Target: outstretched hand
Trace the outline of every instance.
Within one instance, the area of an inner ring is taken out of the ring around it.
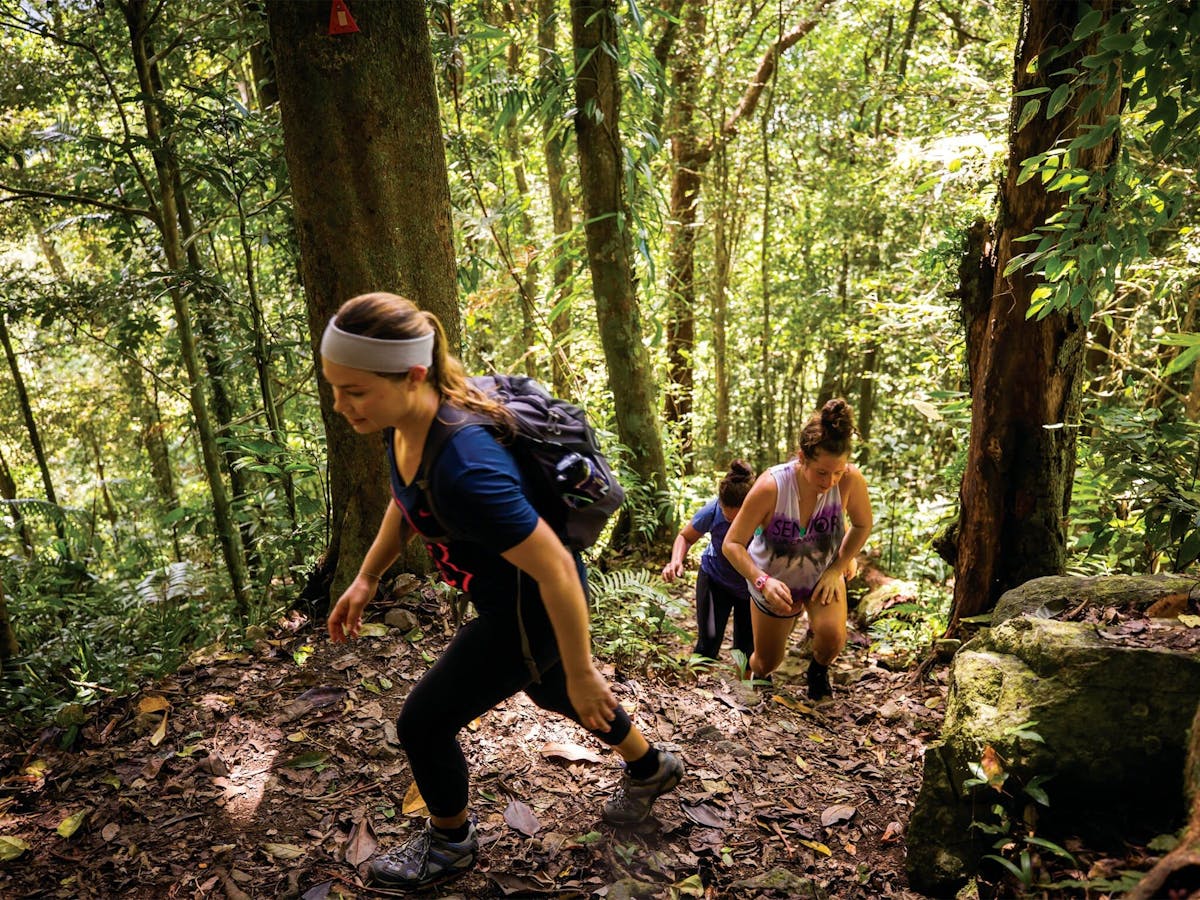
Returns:
[[[594,666],[590,666],[588,672],[566,678],[568,696],[583,725],[590,730],[603,732],[608,731],[615,718],[618,703],[608,683]]]
[[[327,621],[327,627],[331,640],[335,643],[345,642],[347,636],[357,639],[362,623],[362,613],[375,592],[375,585],[362,578],[356,578],[341,596],[331,611]]]

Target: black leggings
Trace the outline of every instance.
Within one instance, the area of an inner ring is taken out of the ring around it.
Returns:
[[[748,659],[754,648],[751,616],[748,597],[738,595],[712,580],[702,568],[698,573],[696,584],[696,617],[698,629],[698,637],[693,654],[713,659],[718,658],[729,616],[733,612],[733,648],[742,651]]]
[[[408,694],[397,722],[398,736],[408,756],[413,775],[429,813],[437,817],[451,817],[468,807],[468,767],[456,735],[466,725],[506,699],[523,690],[537,706],[580,721],[568,697],[564,670],[559,660],[557,642],[539,597],[534,592],[523,604],[525,631],[541,676],[535,684],[522,653],[514,609],[480,614],[461,628],[442,654]],[[626,739],[632,727],[628,714],[620,706],[608,732],[590,732],[612,747]]]

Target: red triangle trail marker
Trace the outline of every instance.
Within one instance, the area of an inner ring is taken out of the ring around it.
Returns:
[[[360,30],[350,12],[345,0],[333,0],[331,8],[328,32],[331,35],[354,33]]]

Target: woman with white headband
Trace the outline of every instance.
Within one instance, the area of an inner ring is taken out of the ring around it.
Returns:
[[[334,643],[359,634],[363,612],[382,574],[396,560],[409,534],[452,536],[426,542],[444,581],[467,592],[479,615],[460,629],[440,657],[408,694],[398,720],[398,733],[430,817],[423,831],[371,863],[371,880],[384,886],[419,889],[470,870],[479,851],[474,818],[468,809],[468,770],[456,736],[463,727],[509,697],[523,690],[537,705],[575,720],[617,751],[627,764],[619,787],[602,812],[611,824],[634,824],[648,817],[655,799],[678,784],[684,771],[677,757],[648,743],[621,707],[591,659],[584,566],[532,507],[513,457],[482,424],[455,429],[427,473],[421,471],[422,453],[434,417],[465,410],[486,415],[502,426],[508,422],[505,408],[470,385],[460,362],[449,353],[439,319],[397,295],[373,292],[347,301],[328,324],[321,343],[322,371],[334,390],[335,408],[359,434],[384,433],[393,497],[357,575],[328,616],[328,630]],[[519,615],[539,674],[536,681],[522,652]],[[436,525],[419,481],[435,493]]]

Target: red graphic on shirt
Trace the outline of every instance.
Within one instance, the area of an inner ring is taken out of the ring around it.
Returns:
[[[425,539],[425,545],[444,582],[463,592],[469,592],[469,586],[474,574],[460,568],[450,560],[448,545],[432,541],[416,524],[403,503],[394,494],[394,501],[414,531]],[[419,508],[416,512],[419,517],[431,518],[431,514]]]

